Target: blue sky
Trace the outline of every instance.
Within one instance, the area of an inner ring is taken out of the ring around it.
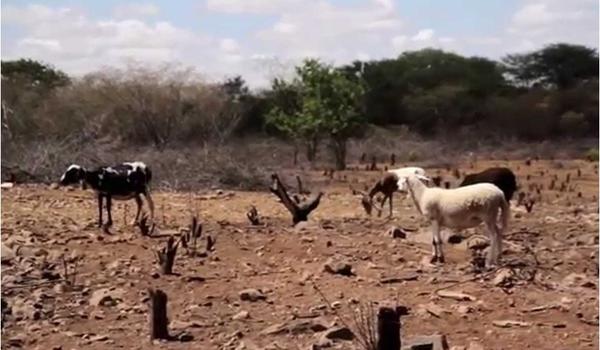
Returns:
[[[133,62],[149,66],[170,63],[193,67],[207,79],[215,80],[241,73],[253,86],[264,85],[273,76],[285,74],[303,57],[316,56],[333,63],[343,63],[358,59],[376,59],[396,56],[404,51],[434,47],[463,54],[498,58],[507,53],[522,52],[539,48],[546,44],[560,41],[598,47],[598,2],[594,0],[414,0],[200,0],[131,2],[111,0],[99,1],[29,1],[3,0],[2,5],[2,59],[29,57],[47,62],[74,75],[81,75],[99,70],[107,66],[120,66]]]

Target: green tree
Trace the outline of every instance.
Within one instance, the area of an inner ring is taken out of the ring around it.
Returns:
[[[336,167],[339,170],[345,169],[346,148],[348,139],[360,135],[366,122],[362,112],[364,88],[357,79],[350,78],[341,70],[337,69],[313,59],[309,59],[296,68],[297,77],[290,83],[280,81],[273,85],[273,89],[290,88],[298,93],[297,108],[292,108],[292,112],[286,111],[280,106],[274,106],[270,111],[267,118],[268,123],[280,131],[297,140],[302,140],[309,145],[309,149],[316,146],[320,138],[329,136],[329,146],[335,159]]]
[[[1,61],[1,82],[3,114],[3,131],[7,137],[30,137],[39,132],[43,134],[47,131],[41,126],[47,121],[48,117],[42,115],[38,116],[37,112],[55,89],[68,85],[70,81],[69,77],[63,72],[43,63],[29,59],[21,59],[13,61]]]
[[[67,85],[70,81],[69,77],[63,72],[49,65],[30,59],[21,59],[13,61],[1,61],[1,70],[2,78],[13,81],[20,80],[24,80],[32,87],[54,88],[55,87]]]
[[[578,81],[597,78],[599,72],[598,67],[599,59],[597,50],[580,45],[576,45],[559,43],[549,45],[539,50],[525,54],[508,55],[503,60],[506,70],[517,85],[530,86],[535,82],[547,87],[556,87],[560,89],[568,88]]]

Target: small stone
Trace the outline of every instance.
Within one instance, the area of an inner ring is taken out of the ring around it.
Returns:
[[[110,338],[106,335],[96,335],[89,338],[90,341],[97,341],[95,342],[105,341],[109,339]]]
[[[441,290],[437,292],[437,295],[441,297],[449,298],[460,301],[472,301],[476,300],[476,298],[468,294],[463,293],[461,292],[457,292],[442,290]]]
[[[493,325],[497,327],[504,328],[510,328],[514,326],[517,327],[527,327],[531,326],[531,323],[527,322],[518,321],[512,320],[497,320],[492,322]]]
[[[495,276],[492,282],[495,286],[499,286],[508,287],[512,285],[512,278],[514,274],[512,270],[509,268],[502,268],[497,271]]]
[[[345,327],[335,327],[325,331],[322,337],[327,339],[334,340],[349,340],[347,341],[353,340],[355,336],[354,335],[353,333],[349,328]]]
[[[400,228],[394,226],[387,230],[387,235],[390,236],[395,239],[395,238],[402,239],[406,239],[407,235],[405,231]]]
[[[407,349],[410,350],[431,349],[432,350],[448,350],[449,346],[448,347],[447,341],[445,335],[433,335],[429,336],[421,336],[410,339],[407,343],[408,345]]]
[[[246,290],[242,290],[239,294],[240,299],[243,301],[250,301],[252,302],[260,300],[265,300],[266,296],[259,290],[255,289],[244,289]]]
[[[186,332],[182,332],[182,333],[178,335],[178,340],[182,342],[188,342],[193,340],[194,338],[192,334]]]
[[[121,298],[125,291],[121,289],[114,289],[112,290],[108,288],[103,288],[93,292],[89,300],[90,305],[95,306],[115,306],[119,301],[123,301]]]
[[[453,234],[448,236],[447,241],[450,244],[459,244],[466,238],[459,234]]]
[[[249,312],[244,310],[241,311],[233,316],[232,317],[233,320],[239,320],[248,319],[249,317]]]
[[[471,341],[468,346],[467,350],[484,350],[484,346],[479,343],[474,341]]]
[[[353,274],[352,269],[352,265],[346,262],[340,261],[336,261],[332,258],[329,258],[324,265],[324,271],[328,272],[332,274],[339,274],[345,276],[352,276]]]

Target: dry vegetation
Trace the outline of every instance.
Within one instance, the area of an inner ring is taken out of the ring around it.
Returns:
[[[513,201],[512,222],[504,241],[504,268],[487,273],[477,272],[478,249],[486,246],[480,228],[445,238],[456,244],[446,244],[447,263],[437,268],[428,264],[431,236],[411,202],[397,195],[394,219],[368,218],[348,186],[363,188],[380,176],[385,164],[378,164],[379,171],[350,170],[323,175],[323,171],[281,170],[287,163],[280,163],[280,174],[286,185],[294,191],[297,174],[312,193],[322,190],[325,194],[307,222],[290,227],[290,214],[269,190],[269,173],[257,176],[264,185],[261,192],[216,190],[178,191],[168,189],[185,187],[168,183],[178,178],[168,170],[167,160],[178,154],[174,151],[151,164],[162,177],[154,188],[158,227],[151,237],[143,236],[138,228],[127,225],[134,213],[134,203],[118,202],[113,209],[115,224],[109,235],[96,228],[96,204],[90,191],[37,184],[2,189],[2,348],[83,349],[184,349],[189,347],[211,349],[305,349],[316,344],[341,349],[363,349],[372,335],[364,318],[372,319],[378,306],[399,304],[409,308],[409,314],[402,317],[402,339],[436,333],[446,334],[450,346],[480,343],[485,349],[589,349],[598,348],[598,163],[572,160],[465,161],[457,168],[461,175],[495,165],[509,166],[517,174],[523,201],[536,201],[530,211]],[[177,341],[151,343],[148,322],[149,288],[163,290],[168,298],[168,331]],[[172,274],[162,274],[158,259],[171,236],[179,244]],[[441,162],[425,168],[429,174],[455,186],[455,166]],[[194,163],[201,155],[183,154],[191,172],[206,163]],[[347,334],[338,330],[347,324],[359,338],[354,342],[342,340]],[[397,153],[396,166],[421,165]],[[248,222],[254,206],[259,224]],[[393,225],[405,235],[388,236]],[[189,224],[195,214],[203,228]],[[191,248],[192,236],[198,238],[197,248]],[[377,159],[391,159],[383,153]],[[351,163],[351,169],[365,166]]]

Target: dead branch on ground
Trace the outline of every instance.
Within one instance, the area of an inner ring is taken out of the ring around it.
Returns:
[[[293,223],[295,225],[301,221],[307,221],[309,213],[316,209],[324,192],[320,192],[315,196],[310,199],[301,201],[299,198],[292,200],[285,187],[277,174],[272,174],[271,178],[273,182],[269,190],[280,199],[282,203],[292,215]]]

